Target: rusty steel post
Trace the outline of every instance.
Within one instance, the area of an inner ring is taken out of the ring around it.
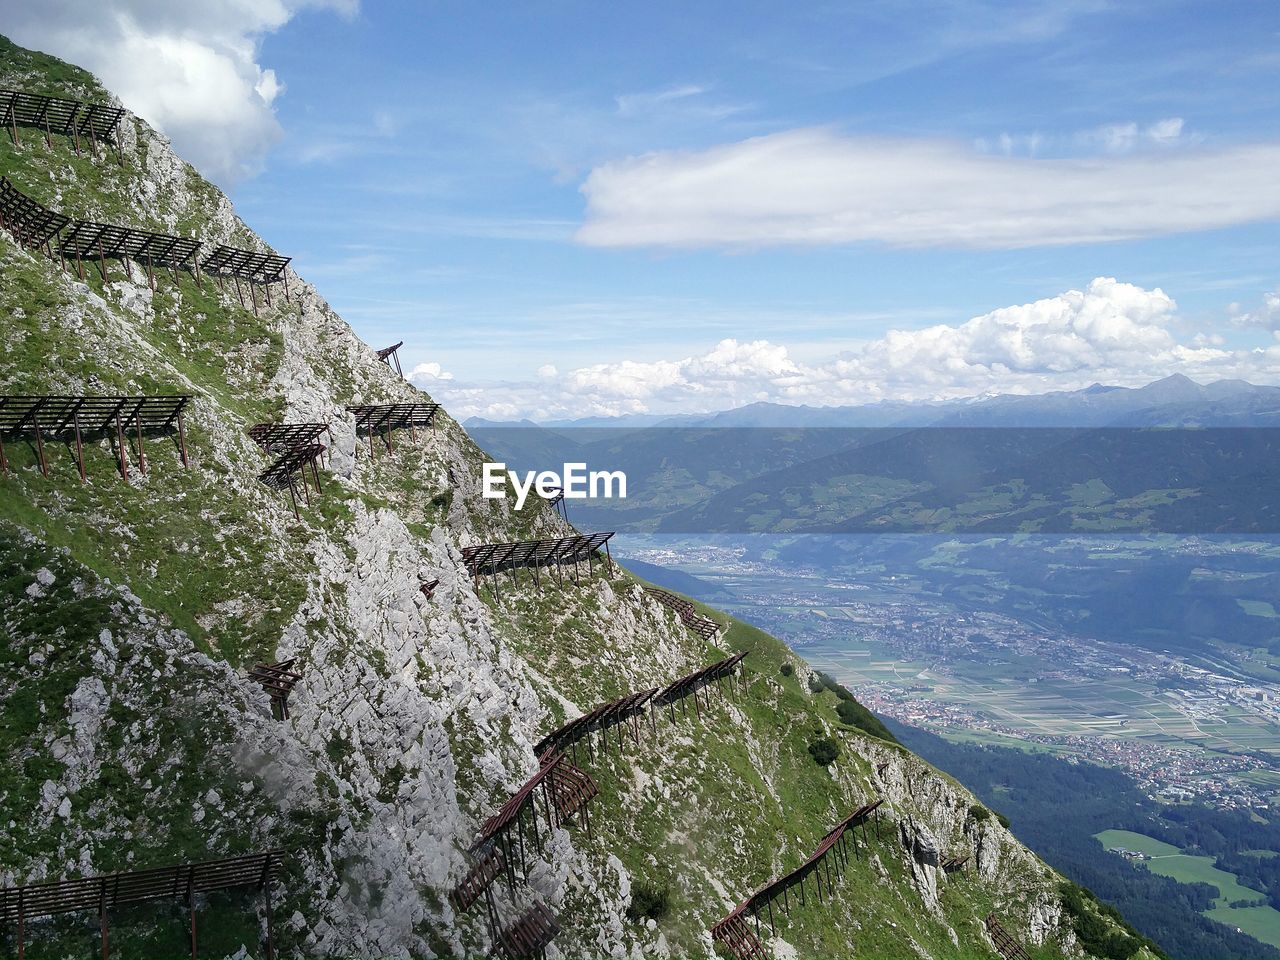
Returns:
[[[190,922],[190,933],[191,955],[192,960],[197,960],[197,925],[192,876],[188,878],[187,897]]]
[[[184,417],[181,411],[177,414],[177,420],[179,435],[180,452],[182,463],[185,468],[189,466],[185,434]]]
[[[140,471],[143,476],[147,475],[147,467],[143,442],[143,431],[140,408],[135,415],[136,433],[139,446],[138,455]]]
[[[49,471],[42,438],[42,433],[37,417],[33,414],[32,420],[35,431],[37,443],[37,450],[42,473],[47,478],[49,475]]]
[[[106,888],[104,879],[100,888],[99,907],[100,931],[101,938],[102,956],[103,960],[109,960],[108,931],[106,908]]]
[[[128,468],[123,429],[119,411],[117,408],[115,419],[117,430],[117,440],[122,476],[125,482],[129,482]]]
[[[273,937],[273,913],[269,879],[264,881],[263,888],[267,925],[266,936],[267,960],[274,960]]]
[[[73,418],[75,433],[76,451],[80,477],[82,483],[87,482],[86,470],[85,466],[82,442],[81,430],[77,413]]]

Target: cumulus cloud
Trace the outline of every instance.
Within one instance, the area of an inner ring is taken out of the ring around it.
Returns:
[[[598,246],[751,247],[873,242],[902,247],[1008,248],[1106,242],[1216,228],[1280,217],[1280,141],[1212,150],[1203,147],[1065,159],[994,155],[948,141],[845,137],[827,129],[802,129],[697,151],[665,151],[611,162],[594,168],[581,188],[587,200],[587,216],[576,237],[581,243]],[[1181,133],[1180,122],[1169,119],[1133,135],[1170,139]]]
[[[436,362],[424,362],[415,366],[408,375],[410,380],[421,385],[430,381],[448,381],[454,379],[454,374],[443,369],[442,365]]]
[[[203,0],[197,4],[156,0],[43,0],[0,0],[0,30],[22,45],[50,53],[92,71],[133,111],[170,136],[179,152],[212,178],[226,185],[259,172],[266,152],[282,135],[272,104],[285,87],[274,71],[258,64],[260,38],[281,28],[303,8],[327,8],[349,16],[358,9],[358,0]]]
[[[610,416],[632,413],[712,412],[756,401],[833,405],[893,400],[921,400],[1082,388],[1094,382],[1135,386],[1178,372],[1202,381],[1239,377],[1260,382],[1280,382],[1280,333],[1274,346],[1252,350],[1226,350],[1220,337],[1193,335],[1181,340],[1175,333],[1181,326],[1174,300],[1160,289],[1150,289],[1099,277],[1085,287],[1029,303],[1001,308],[957,324],[940,324],[917,330],[893,330],[842,354],[807,363],[793,358],[786,346],[768,341],[723,340],[707,351],[675,359],[601,363],[556,374],[539,371],[540,378],[524,383],[474,385],[454,383],[435,391],[457,416],[479,415],[493,419]]]

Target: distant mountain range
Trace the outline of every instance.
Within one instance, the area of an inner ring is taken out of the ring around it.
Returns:
[[[469,430],[536,426],[552,430],[600,428],[707,427],[784,427],[1055,426],[1251,426],[1280,425],[1280,387],[1255,385],[1241,380],[1224,380],[1202,385],[1178,373],[1137,389],[1095,384],[1082,390],[937,401],[884,401],[865,405],[820,407],[759,402],[715,414],[666,416],[649,414],[534,422],[529,420],[505,422],[471,418],[465,424]]]
[[[932,403],[883,403],[859,407],[819,408],[756,404],[704,418],[587,420],[556,424],[468,422],[468,430],[490,455],[519,470],[558,469],[562,463],[582,461],[591,469],[622,470],[628,477],[627,500],[574,502],[574,520],[610,529],[683,533],[806,532],[982,532],[991,533],[1109,531],[1203,533],[1256,533],[1280,531],[1280,470],[1280,389],[1231,380],[1204,385],[1176,375],[1139,388],[1094,386],[1077,391]]]

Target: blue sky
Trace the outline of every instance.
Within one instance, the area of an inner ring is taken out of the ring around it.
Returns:
[[[1280,156],[1280,5],[1260,2],[851,3],[543,4],[212,2],[203,22],[150,21],[141,0],[106,5],[125,38],[160,38],[188,68],[172,81],[226,89],[186,46],[205,43],[245,80],[244,103],[232,103],[234,160],[184,134],[193,118],[148,98],[161,68],[117,50],[76,47],[67,15],[97,6],[64,0],[40,15],[0,0],[0,22],[17,40],[86,62],[230,192],[240,213],[375,346],[405,340],[402,357],[421,383],[462,413],[537,416],[721,408],[756,399],[814,403],[1071,387],[1098,380],[1135,383],[1174,371],[1280,382],[1277,160]]]

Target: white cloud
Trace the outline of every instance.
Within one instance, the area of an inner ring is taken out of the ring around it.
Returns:
[[[921,400],[1082,388],[1094,382],[1135,386],[1178,372],[1202,381],[1236,377],[1269,383],[1280,382],[1280,333],[1274,346],[1252,350],[1230,350],[1213,334],[1176,335],[1182,327],[1173,299],[1163,292],[1099,277],[1085,287],[1033,302],[998,309],[959,324],[940,324],[917,330],[893,330],[841,354],[804,363],[792,357],[786,346],[763,340],[746,342],[726,338],[705,352],[674,359],[601,363],[550,376],[540,369],[538,379],[522,383],[444,385],[435,392],[456,416],[547,419],[636,413],[711,412],[759,400],[816,405],[854,404],[882,400]]]
[[[450,372],[444,370],[441,364],[437,362],[425,362],[417,365],[409,372],[408,379],[420,385],[430,381],[449,381],[454,379],[454,375]]]
[[[1280,217],[1280,141],[1228,148],[1138,152],[1132,155],[1061,159],[989,155],[949,141],[842,137],[827,129],[802,129],[693,152],[658,152],[603,164],[592,171],[581,188],[588,201],[587,217],[576,236],[581,243],[598,246],[752,247],[877,242],[900,247],[1006,248],[1103,242],[1209,229]],[[1172,137],[1171,120],[1159,132]]]
[[[629,120],[665,121],[703,123],[723,120],[752,109],[751,105],[710,99],[711,88],[694,84],[683,84],[651,91],[623,94],[615,97],[617,117]]]
[[[272,107],[285,85],[273,71],[258,64],[260,38],[281,28],[303,8],[328,8],[350,17],[358,8],[358,0],[203,0],[197,3],[120,0],[108,3],[101,0],[0,0],[0,29],[19,44],[47,52],[92,71],[132,110],[169,136],[181,154],[209,176],[225,185],[258,172],[267,151],[282,135]]]
[[[1099,150],[1106,154],[1126,154],[1139,150],[1157,150],[1202,143],[1203,137],[1198,134],[1184,135],[1185,121],[1179,117],[1161,119],[1143,126],[1136,122],[1114,123],[1070,133],[1046,133],[1038,130],[1029,133],[1003,132],[995,138],[978,137],[973,144],[979,153],[998,153],[1007,157],[1017,156],[1034,157],[1051,153],[1061,158],[1096,154]]]
[[[1184,120],[1179,117],[1161,119],[1144,127],[1135,122],[1109,124],[1078,134],[1076,140],[1085,145],[1100,145],[1107,153],[1124,154],[1146,146],[1164,148],[1183,143]],[[1199,138],[1190,138],[1193,142]]]
[[[1155,143],[1163,145],[1173,143],[1181,138],[1184,126],[1184,120],[1178,117],[1162,119],[1149,126],[1145,132],[1148,139]]]
[[[1255,309],[1245,312],[1237,312],[1233,320],[1237,326],[1248,327],[1260,327],[1280,331],[1280,289],[1264,294],[1261,304]],[[1233,304],[1234,311],[1239,311],[1239,305]]]
[[[698,96],[706,92],[706,88],[698,85],[686,84],[667,88],[655,91],[618,95],[615,99],[618,114],[624,116],[647,112],[663,104]]]

